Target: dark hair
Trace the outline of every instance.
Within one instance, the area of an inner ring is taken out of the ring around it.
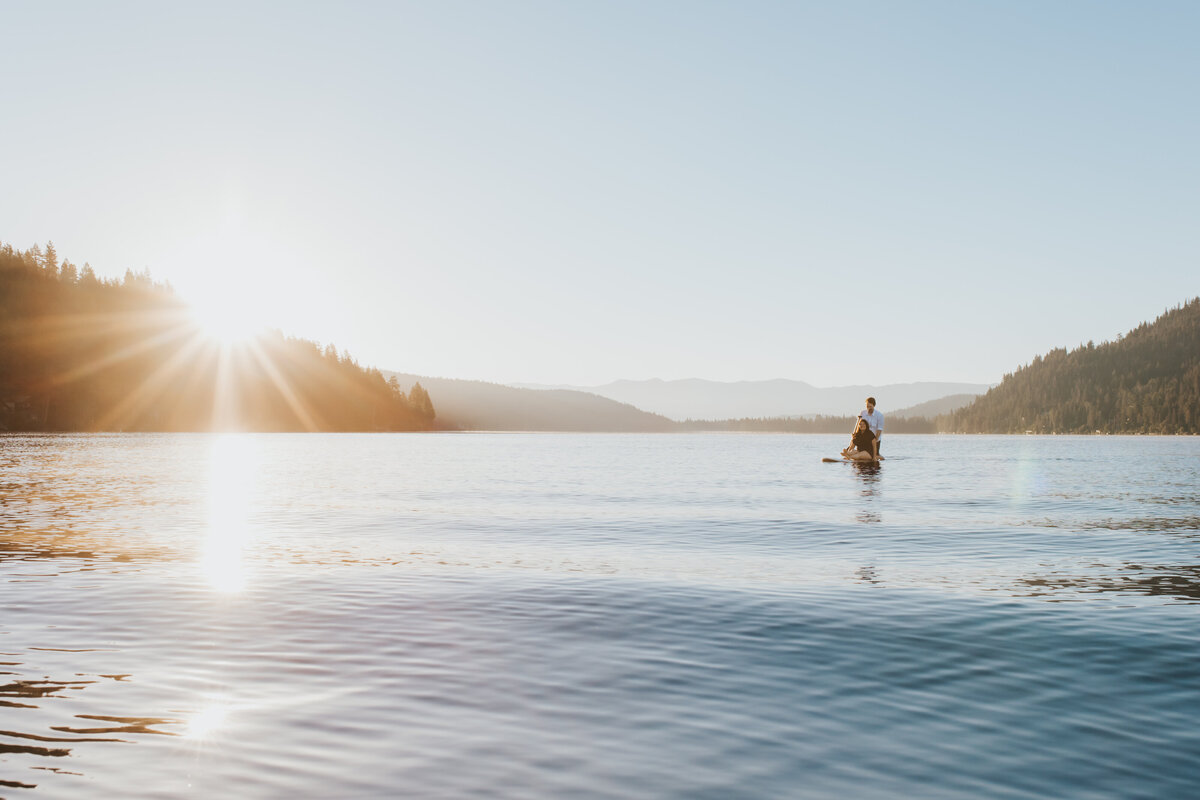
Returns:
[[[874,397],[867,397],[866,402],[872,405],[877,405],[876,401]]]

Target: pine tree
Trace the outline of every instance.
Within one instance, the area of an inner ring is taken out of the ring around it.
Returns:
[[[52,241],[48,241],[44,252],[43,261],[43,268],[50,277],[57,277],[59,268],[57,255],[55,247]]]
[[[417,381],[409,392],[409,398],[410,402],[420,415],[429,420],[435,419],[435,412],[428,392]]]
[[[964,432],[1018,433],[1028,431],[1039,433],[1200,433],[1200,392],[1192,373],[1200,371],[1200,297],[1166,312],[1152,323],[1145,323],[1112,342],[1082,344],[1072,352],[1059,347],[1010,374],[972,405],[939,420],[941,430]]]

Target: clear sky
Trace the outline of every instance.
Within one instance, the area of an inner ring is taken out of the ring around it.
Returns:
[[[323,3],[1,2],[0,239],[22,248],[53,239],[60,255],[110,276],[147,268],[195,302],[258,314],[267,325],[347,349],[362,363],[422,374],[513,382],[596,384],[618,378],[801,379],[821,386],[937,380],[991,382],[1050,348],[1110,339],[1200,292],[1200,2],[695,2],[522,2]]]

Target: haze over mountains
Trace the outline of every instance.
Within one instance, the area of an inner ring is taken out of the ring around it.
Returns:
[[[748,420],[743,417],[718,421],[675,421],[593,393],[567,389],[532,389],[478,381],[384,372],[386,378],[395,379],[401,388],[419,384],[435,398],[439,428],[453,430],[500,431],[620,432],[674,432],[712,430],[729,430],[807,432],[841,432],[847,429],[858,406],[849,407],[843,414],[780,417]],[[959,394],[892,412],[893,430],[904,431],[904,418],[946,413],[968,404],[976,397],[971,394]],[[930,432],[928,420],[920,420],[926,427],[917,427],[906,432]]]
[[[219,343],[190,318],[181,299],[145,274],[127,273],[123,281],[99,279],[90,268],[59,259],[51,243],[24,251],[0,243],[0,431],[189,431],[193,430],[322,431],[501,430],[607,432],[753,431],[812,433],[845,431],[868,394],[877,397],[893,433],[1200,433],[1200,298],[1193,298],[1112,341],[1056,349],[1007,375],[999,385],[935,382],[819,388],[793,379],[728,383],[696,379],[624,381],[593,387],[528,387],[392,373],[362,367],[343,350],[270,332],[241,343]]]
[[[985,384],[926,382],[885,385],[863,385],[822,388],[799,381],[783,379],[759,381],[721,382],[699,379],[665,381],[655,379],[640,381],[622,380],[599,386],[552,386],[532,384],[515,384],[516,388],[568,390],[594,394],[678,421],[823,415],[853,415],[861,407],[866,396],[875,396],[884,413],[943,399],[951,395],[968,395],[964,405],[991,388]],[[951,409],[939,408],[937,414]]]
[[[401,373],[384,372],[385,377],[395,376],[401,386],[408,387],[419,382],[433,397],[440,425],[449,429],[501,431],[640,432],[663,432],[671,429],[673,424],[670,420],[594,394],[568,390],[533,390],[479,381],[432,377]]]
[[[891,411],[888,416],[892,419],[915,418],[919,417],[928,419],[932,419],[944,414],[949,414],[972,404],[981,395],[971,394],[956,394],[904,408]]]

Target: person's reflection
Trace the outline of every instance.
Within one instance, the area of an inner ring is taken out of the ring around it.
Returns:
[[[879,462],[855,462],[851,465],[858,477],[867,485],[877,484],[880,479],[880,475],[882,467]]]
[[[874,585],[880,585],[884,582],[880,578],[874,565],[866,565],[859,568],[856,572],[859,580]]]
[[[860,495],[866,505],[858,510],[856,517],[860,523],[869,524],[877,524],[882,522],[882,516],[878,507],[874,505],[879,499],[881,472],[881,466],[879,462],[856,462],[851,466],[861,483]]]

